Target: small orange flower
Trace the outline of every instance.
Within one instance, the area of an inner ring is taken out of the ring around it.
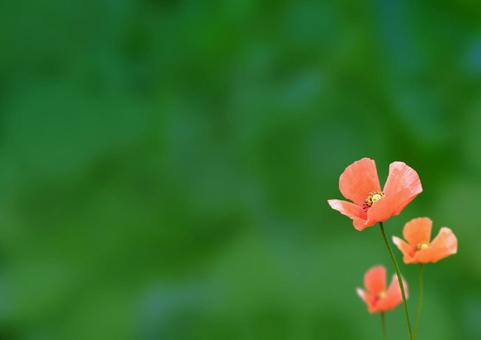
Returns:
[[[365,290],[357,288],[357,293],[366,304],[370,313],[375,313],[384,312],[393,309],[402,303],[402,295],[398,280],[396,275],[393,275],[390,286],[386,289],[386,270],[384,266],[375,266],[367,271],[364,277],[364,282]],[[403,283],[407,299],[408,295],[407,284],[403,278]]]
[[[403,254],[403,259],[406,264],[423,263],[434,263],[446,257],[457,253],[457,239],[452,230],[446,227],[441,228],[437,236],[431,241],[432,220],[425,217],[423,218],[417,218],[413,219],[406,224],[403,230],[403,236],[407,242],[393,235],[392,239],[395,245],[400,249]]]
[[[334,209],[347,216],[353,220],[353,226],[360,231],[377,223],[386,221],[392,216],[399,215],[402,210],[422,191],[421,183],[417,172],[402,162],[394,162],[390,164],[388,177],[383,190],[381,189],[376,167],[375,161],[368,158],[363,158],[348,166],[341,175],[339,181],[339,188],[343,196],[352,202],[340,200],[328,200],[329,205]]]

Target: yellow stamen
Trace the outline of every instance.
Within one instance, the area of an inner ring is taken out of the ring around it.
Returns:
[[[378,193],[375,193],[372,197],[371,199],[373,203],[378,202],[381,198],[382,200],[382,195]]]
[[[418,249],[416,250],[423,250],[428,248],[429,246],[429,244],[427,243],[422,243],[418,244],[416,248]]]
[[[384,197],[384,193],[382,192],[371,192],[365,200],[364,203],[363,207],[367,210],[370,207],[375,203],[379,201]]]

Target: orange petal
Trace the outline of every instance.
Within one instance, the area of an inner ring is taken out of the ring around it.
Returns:
[[[364,158],[357,161],[348,166],[341,175],[339,181],[339,188],[344,197],[362,206],[365,200],[371,192],[378,192],[381,190],[375,162],[374,160],[368,158]]]
[[[367,214],[367,220],[366,224],[370,226],[375,224],[379,222],[383,222],[387,220],[394,215],[394,211],[397,203],[397,199],[395,195],[387,196],[387,195],[382,199],[375,203],[368,209]]]
[[[353,203],[345,201],[340,200],[336,200],[328,200],[328,203],[332,209],[339,211],[343,215],[347,216],[353,220],[353,224],[356,229],[360,230],[364,229],[365,221],[365,213],[363,209],[359,206]]]
[[[364,219],[357,219],[353,220],[353,225],[356,230],[361,231],[370,226],[368,225],[366,225],[366,220]]]
[[[422,243],[429,243],[431,236],[432,224],[432,220],[426,217],[421,218],[415,218],[407,222],[403,230],[403,235],[410,245],[415,246]]]
[[[413,254],[414,254],[413,247],[407,243],[403,240],[393,235],[392,240],[393,242],[400,251],[401,251],[403,255],[403,259],[404,263],[408,264],[411,263]]]
[[[359,297],[364,301],[368,308],[368,310],[371,314],[372,313],[376,312],[375,299],[372,295],[360,288],[357,288],[356,291]]]
[[[457,253],[457,239],[455,235],[452,230],[446,227],[443,227],[438,234],[431,243],[428,248],[417,252],[415,256],[415,261],[418,263],[434,263],[444,258]]]
[[[368,293],[373,294],[377,294],[384,291],[386,288],[386,269],[382,266],[375,266],[368,270],[364,277],[364,284],[366,289]]]
[[[388,178],[385,184],[384,188],[384,192],[386,195],[390,194],[394,194],[403,190],[407,188],[411,189],[413,193],[419,194],[422,190],[422,189],[419,177],[416,171],[407,165],[403,162],[394,162],[390,164]]]
[[[382,200],[385,200],[389,197],[394,197],[391,202],[392,206],[392,214],[397,215],[420,193],[422,192],[422,186],[418,175],[416,171],[404,163],[402,162],[394,162],[390,164],[388,178],[384,187],[384,194],[387,196]]]
[[[393,275],[390,286],[389,287],[384,298],[379,301],[377,308],[380,311],[387,311],[392,309],[396,307],[402,303],[402,295],[398,279],[396,275]],[[403,278],[403,284],[405,291],[407,299],[408,297],[408,288],[407,283]]]

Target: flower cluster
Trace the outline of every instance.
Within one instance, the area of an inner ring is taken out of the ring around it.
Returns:
[[[390,164],[388,178],[382,190],[380,185],[375,160],[364,158],[355,162],[346,168],[339,178],[339,188],[341,193],[348,201],[334,199],[328,200],[330,206],[352,220],[354,228],[360,231],[379,223],[382,235],[396,272],[389,286],[386,283],[386,269],[382,265],[375,266],[368,270],[364,277],[364,289],[358,288],[357,293],[365,303],[370,313],[382,313],[383,329],[385,329],[384,312],[391,310],[404,303],[405,315],[407,320],[409,339],[415,339],[418,324],[413,332],[410,320],[407,303],[408,294],[407,283],[401,275],[398,263],[392,251],[385,232],[383,223],[393,216],[399,215],[407,205],[413,201],[423,190],[420,179],[416,171],[402,162],[394,162]],[[452,230],[443,226],[436,237],[431,240],[432,220],[426,217],[420,217],[411,220],[405,224],[403,231],[404,240],[396,236],[392,236],[392,241],[401,252],[404,264],[420,264],[420,286],[418,308],[422,305],[423,264],[435,263],[444,258],[457,253],[457,239]],[[418,314],[416,320],[420,319]]]

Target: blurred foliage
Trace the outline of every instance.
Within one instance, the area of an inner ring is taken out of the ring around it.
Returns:
[[[376,158],[381,177],[385,178],[389,162],[401,159],[419,171],[425,191],[402,214],[386,223],[389,234],[400,234],[402,224],[412,217],[427,215],[434,219],[435,231],[445,224],[453,228],[459,237],[460,254],[428,268],[424,320],[419,339],[481,339],[481,271],[479,199],[481,192],[481,7],[477,1],[306,1],[135,1],[131,0],[39,1],[1,1],[0,60],[0,339],[179,340],[250,339],[380,339],[379,318],[369,315],[354,291],[366,269],[377,263],[390,264],[376,227],[361,233],[354,230],[348,219],[329,209],[325,199],[341,197],[337,187],[338,176],[349,163],[364,156]],[[387,315],[391,339],[406,339],[402,315],[399,309]],[[402,267],[415,295],[416,268]]]

